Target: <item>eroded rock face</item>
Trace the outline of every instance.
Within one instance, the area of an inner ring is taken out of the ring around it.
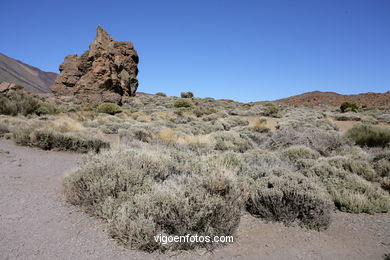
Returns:
[[[70,55],[66,56],[64,61],[59,68],[61,74],[57,77],[55,85],[51,87],[53,92],[56,96],[74,96],[75,103],[88,103],[111,102],[120,104],[123,96],[134,96],[138,86],[138,82],[137,78],[138,70],[137,66],[139,58],[131,42],[119,41],[115,41],[105,30],[98,26],[96,38],[89,47],[89,50],[80,56],[74,55]]]

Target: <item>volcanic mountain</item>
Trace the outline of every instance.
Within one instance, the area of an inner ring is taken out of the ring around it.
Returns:
[[[18,84],[24,87],[25,90],[27,91],[39,93],[51,93],[50,86],[54,84],[57,74],[52,72],[45,72],[37,68],[30,65],[24,63],[20,61],[9,57],[1,53],[0,54],[0,82],[5,82]]]
[[[355,103],[361,106],[384,105],[390,105],[390,91],[383,93],[371,93],[373,92],[358,94],[350,95],[346,95],[340,94],[333,92],[328,92],[314,91],[282,99],[274,101],[283,104],[301,106],[329,105],[334,106],[340,106],[341,103],[346,102]]]

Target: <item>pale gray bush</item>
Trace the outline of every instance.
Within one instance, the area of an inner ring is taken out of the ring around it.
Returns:
[[[332,208],[332,203],[328,194],[323,190],[301,174],[284,170],[282,171],[274,171],[272,173],[254,180],[251,185],[249,199],[247,202],[247,210],[252,214],[273,221],[280,221],[288,225],[294,222],[298,222],[302,226],[315,229],[326,229],[330,223]]]
[[[201,247],[214,248],[218,244],[192,243],[174,243],[165,245],[156,243],[153,236],[160,234],[171,235],[232,235],[239,224],[241,210],[247,198],[245,187],[235,173],[222,165],[217,166],[206,162],[201,158],[197,158],[189,152],[181,152],[175,149],[154,146],[152,149],[107,151],[97,155],[88,155],[79,166],[75,173],[65,179],[64,188],[67,200],[73,204],[81,206],[89,213],[101,217],[109,221],[110,227],[109,232],[115,238],[131,247],[147,251],[159,251],[196,248]]]

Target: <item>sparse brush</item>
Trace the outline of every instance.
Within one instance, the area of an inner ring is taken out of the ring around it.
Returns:
[[[215,149],[218,150],[225,151],[229,150],[233,151],[244,152],[254,147],[253,143],[249,138],[234,131],[228,131],[224,132],[215,132],[210,135],[215,139],[216,143],[215,144]]]
[[[334,151],[338,150],[350,145],[349,141],[337,132],[333,131],[326,131],[318,129],[307,129],[299,131],[292,129],[280,129],[275,132],[267,141],[264,145],[264,147],[272,149],[281,149],[289,147],[295,145],[303,145],[311,148],[314,150],[318,151],[321,155],[326,156],[330,155]]]

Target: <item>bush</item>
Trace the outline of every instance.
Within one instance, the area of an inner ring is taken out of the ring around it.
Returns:
[[[383,189],[389,192],[390,192],[390,152],[386,151],[388,152],[383,152],[378,154],[373,157],[372,162],[375,172],[376,170],[377,176],[377,180],[381,185]]]
[[[350,145],[349,141],[337,132],[333,131],[327,131],[313,128],[304,129],[299,131],[292,129],[284,128],[286,129],[280,129],[273,133],[273,134],[267,141],[264,145],[266,148],[275,149],[282,149],[287,148],[291,146],[297,145],[301,145],[309,147],[324,156],[329,156],[333,152],[342,148]]]
[[[39,105],[38,109],[35,112],[36,114],[40,116],[40,115],[55,114],[59,113],[59,109],[55,106],[51,104],[44,102],[40,102]]]
[[[153,138],[153,134],[147,129],[146,129],[139,127],[132,127],[129,129],[119,129],[118,133],[120,138],[120,142],[123,143],[131,143],[131,141],[135,140],[139,140],[139,141],[148,143],[152,142]]]
[[[372,214],[376,213],[387,212],[390,208],[390,197],[388,193],[380,188],[379,186],[368,181],[359,176],[337,168],[332,166],[325,161],[321,161],[312,167],[304,174],[311,178],[317,183],[322,183],[326,187],[334,202],[336,207],[343,211],[354,213],[367,213]]]
[[[181,92],[181,98],[193,98],[194,96],[193,92]]]
[[[280,221],[287,225],[296,221],[301,225],[309,228],[318,229],[325,229],[329,226],[332,209],[332,203],[328,194],[317,186],[307,178],[298,173],[286,171],[274,171],[274,173],[254,180],[251,186],[249,198],[247,202],[247,210],[252,214],[273,221]]]
[[[228,131],[230,132],[216,132],[211,134],[211,135],[215,140],[215,150],[227,151],[227,150],[240,152],[244,152],[254,147],[254,145],[252,141],[247,137],[238,133],[233,131]]]
[[[233,234],[239,223],[240,213],[246,199],[245,190],[238,178],[233,172],[221,167],[217,168],[210,165],[202,164],[191,154],[181,152],[156,146],[149,150],[140,150],[128,149],[116,151],[106,151],[98,155],[88,155],[79,166],[75,173],[66,178],[64,182],[64,189],[67,200],[71,203],[80,206],[90,214],[101,217],[109,222],[109,233],[116,239],[133,248],[149,251],[159,251],[205,247],[212,249],[217,244],[193,243],[170,243],[166,244],[156,243],[153,237],[159,234],[170,235],[205,235],[212,236]]]
[[[343,102],[340,106],[340,109],[342,113],[346,112],[351,111],[357,112],[358,108],[358,106],[356,104],[347,102]]]
[[[174,101],[174,107],[179,108],[189,108],[194,106],[192,102],[190,100],[184,99],[178,99]]]
[[[31,114],[35,113],[38,108],[40,107],[39,100],[35,98],[31,95],[25,92],[21,91],[18,91],[13,93],[8,96],[1,96],[0,99],[0,114],[12,115],[14,116],[18,114],[21,114],[25,116]]]
[[[295,162],[299,160],[300,159],[317,159],[321,156],[320,155],[318,152],[311,149],[305,146],[292,146],[282,151],[282,155],[289,160],[293,162]]]
[[[157,92],[155,95],[163,97],[167,97],[167,95],[163,92]]]
[[[281,112],[280,108],[276,105],[272,103],[268,103],[264,105],[264,110],[262,114],[265,116],[276,117],[280,117],[280,112]]]
[[[82,106],[82,110],[85,111],[95,111],[97,108],[99,104],[86,104]]]
[[[2,137],[6,134],[10,132],[8,125],[5,124],[0,122],[0,137]]]
[[[99,113],[104,113],[112,115],[122,112],[122,111],[121,107],[116,104],[112,103],[105,102],[101,103],[97,106],[96,111]]]
[[[110,144],[100,138],[93,136],[89,136],[85,134],[77,133],[64,133],[58,132],[52,129],[42,128],[35,129],[27,127],[22,127],[18,128],[14,128],[12,131],[15,142],[20,145],[38,147],[44,150],[49,150],[53,149],[69,151],[73,151],[83,153],[90,151],[98,152],[103,149],[109,148]]]
[[[384,147],[390,144],[390,129],[382,128],[370,125],[358,124],[352,128],[347,131],[346,136],[353,140],[356,144],[362,146],[375,147],[379,146]]]

